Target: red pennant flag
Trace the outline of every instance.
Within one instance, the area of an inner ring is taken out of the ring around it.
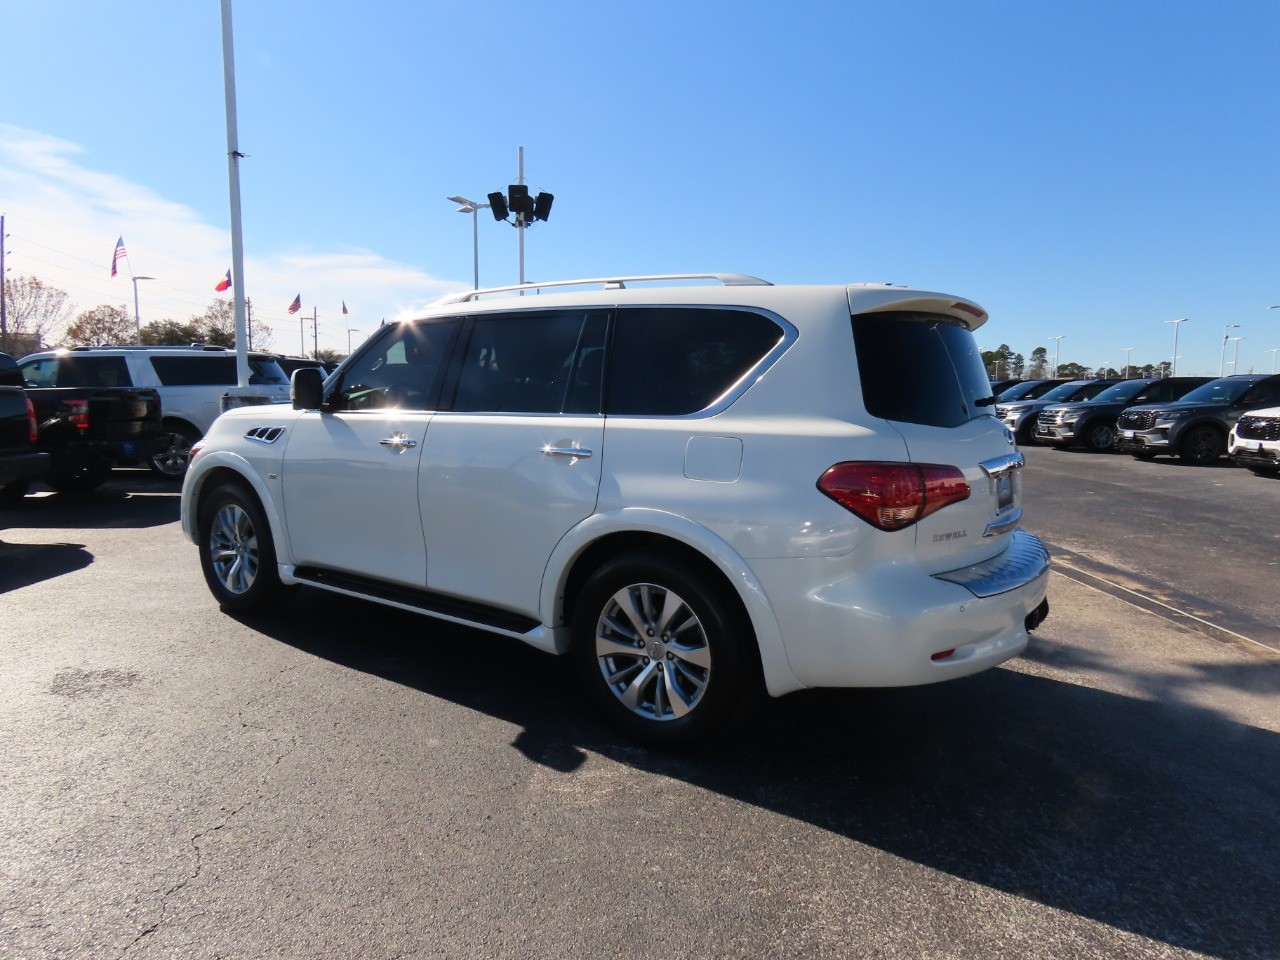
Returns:
[[[288,313],[290,314],[297,313],[301,308],[300,292],[288,307]]]
[[[219,282],[215,287],[215,290],[219,292],[225,291],[231,287],[232,283],[230,270],[228,270],[224,279]]]
[[[348,315],[348,309],[344,299],[342,302],[342,311],[343,315]]]

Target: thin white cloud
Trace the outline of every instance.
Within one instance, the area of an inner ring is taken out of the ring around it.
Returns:
[[[204,222],[195,210],[125,178],[95,170],[83,162],[84,151],[78,144],[36,131],[0,124],[0,211],[7,215],[9,275],[30,274],[66,290],[81,310],[103,303],[133,306],[133,275],[156,278],[137,285],[142,320],[183,319],[202,312],[218,295],[213,288],[231,263],[229,230]],[[410,315],[441,295],[468,285],[436,278],[416,266],[392,261],[369,249],[246,251],[245,278],[258,317],[272,327],[274,349],[293,351],[299,318],[287,315],[287,306],[301,291],[308,322],[314,308],[319,318],[320,347],[345,350],[348,326],[369,332],[381,321]],[[123,236],[129,255],[128,268],[110,278],[111,257],[118,236]],[[340,314],[344,300],[351,313]]]

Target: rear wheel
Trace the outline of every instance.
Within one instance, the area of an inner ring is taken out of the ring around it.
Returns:
[[[262,612],[282,600],[286,589],[279,578],[273,541],[268,521],[255,495],[238,484],[223,484],[203,498],[200,509],[199,546],[202,571],[209,587],[222,609],[236,613]]]
[[[1225,441],[1219,430],[1207,425],[1190,428],[1183,438],[1179,448],[1179,455],[1182,460],[1191,464],[1204,465],[1215,462],[1225,451]]]
[[[587,582],[576,605],[573,624],[573,658],[589,697],[613,725],[635,740],[653,747],[683,747],[726,731],[735,718],[746,712],[761,686],[753,668],[754,638],[719,588],[698,571],[680,561],[655,555],[624,555],[605,564]]]
[[[1093,452],[1101,452],[1110,450],[1114,447],[1117,435],[1114,422],[1109,420],[1102,420],[1087,424],[1082,434],[1082,439],[1086,448]]]
[[[75,494],[87,493],[101,486],[110,475],[111,467],[109,462],[89,449],[74,447],[63,452],[55,457],[49,473],[45,480],[52,488],[62,493]]]
[[[167,478],[177,480],[184,478],[190,457],[191,448],[200,436],[191,428],[184,426],[177,426],[169,436],[169,444],[161,451],[151,457],[149,463],[153,471]]]

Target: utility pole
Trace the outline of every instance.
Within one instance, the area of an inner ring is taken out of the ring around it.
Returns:
[[[8,236],[4,228],[5,215],[0,213],[0,348],[8,352],[7,299],[4,292],[6,269],[5,265],[5,241]]]
[[[251,300],[246,296],[246,323],[248,348],[251,352],[253,348],[252,337],[252,315]]]

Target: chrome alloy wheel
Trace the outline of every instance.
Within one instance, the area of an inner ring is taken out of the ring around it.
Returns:
[[[699,618],[679,595],[657,584],[644,583],[627,586],[613,594],[601,614],[595,630],[595,648],[598,665],[611,692],[633,713],[645,719],[667,721],[684,717],[698,705],[706,690],[712,666],[707,634]]]
[[[248,513],[237,503],[225,503],[214,515],[209,534],[210,562],[214,575],[226,590],[233,595],[243,595],[252,587],[259,570],[259,552],[257,532]]]

